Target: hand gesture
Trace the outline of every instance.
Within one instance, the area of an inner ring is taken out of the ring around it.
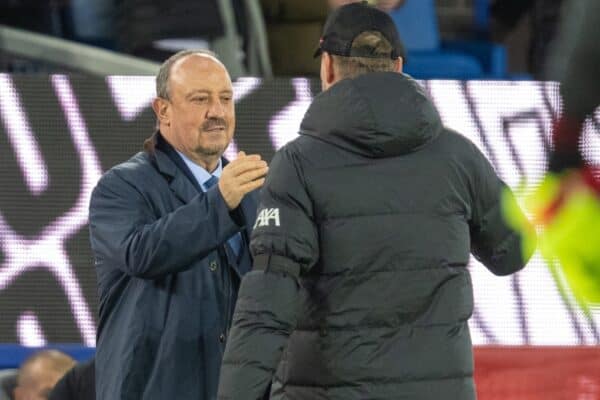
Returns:
[[[235,160],[224,167],[220,178],[218,184],[219,189],[229,209],[232,210],[238,207],[244,196],[248,193],[260,187],[264,184],[266,174],[268,170],[267,163],[261,159],[260,155],[247,155],[243,152],[240,152]]]

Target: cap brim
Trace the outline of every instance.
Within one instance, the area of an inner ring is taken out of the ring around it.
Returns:
[[[322,55],[323,51],[321,48],[322,47],[317,47],[317,48],[314,53],[313,56],[313,58],[316,58]]]

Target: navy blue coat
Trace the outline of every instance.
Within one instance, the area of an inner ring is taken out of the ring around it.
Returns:
[[[216,185],[203,194],[186,174],[184,163],[178,166],[176,153],[167,145],[139,153],[126,162],[111,169],[101,178],[92,195],[90,206],[90,235],[97,273],[100,302],[96,368],[97,400],[138,399],[215,399],[220,367],[241,276],[251,268],[251,261],[247,244],[256,215],[256,199],[254,193],[247,195],[237,210],[229,211]],[[224,243],[237,232],[242,232],[244,243],[239,259],[234,260]]]

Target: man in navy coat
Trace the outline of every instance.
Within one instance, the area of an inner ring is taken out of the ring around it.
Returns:
[[[232,138],[235,126],[234,104],[231,80],[223,65],[209,52],[185,51],[174,55],[163,64],[156,78],[157,96],[152,105],[158,120],[158,131],[144,143],[144,150],[126,162],[110,169],[100,180],[92,195],[90,206],[90,235],[97,273],[100,301],[96,368],[97,400],[137,399],[212,399],[216,397],[219,370],[241,277],[250,269],[252,262],[247,243],[256,215],[255,191],[263,184],[268,165],[257,155],[247,155],[241,152],[235,160],[228,163],[222,156]]]

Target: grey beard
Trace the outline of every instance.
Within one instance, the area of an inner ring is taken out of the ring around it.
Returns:
[[[200,156],[207,157],[219,156],[219,157],[224,153],[225,149],[219,146],[213,146],[211,147],[200,147],[196,149],[196,153]]]

